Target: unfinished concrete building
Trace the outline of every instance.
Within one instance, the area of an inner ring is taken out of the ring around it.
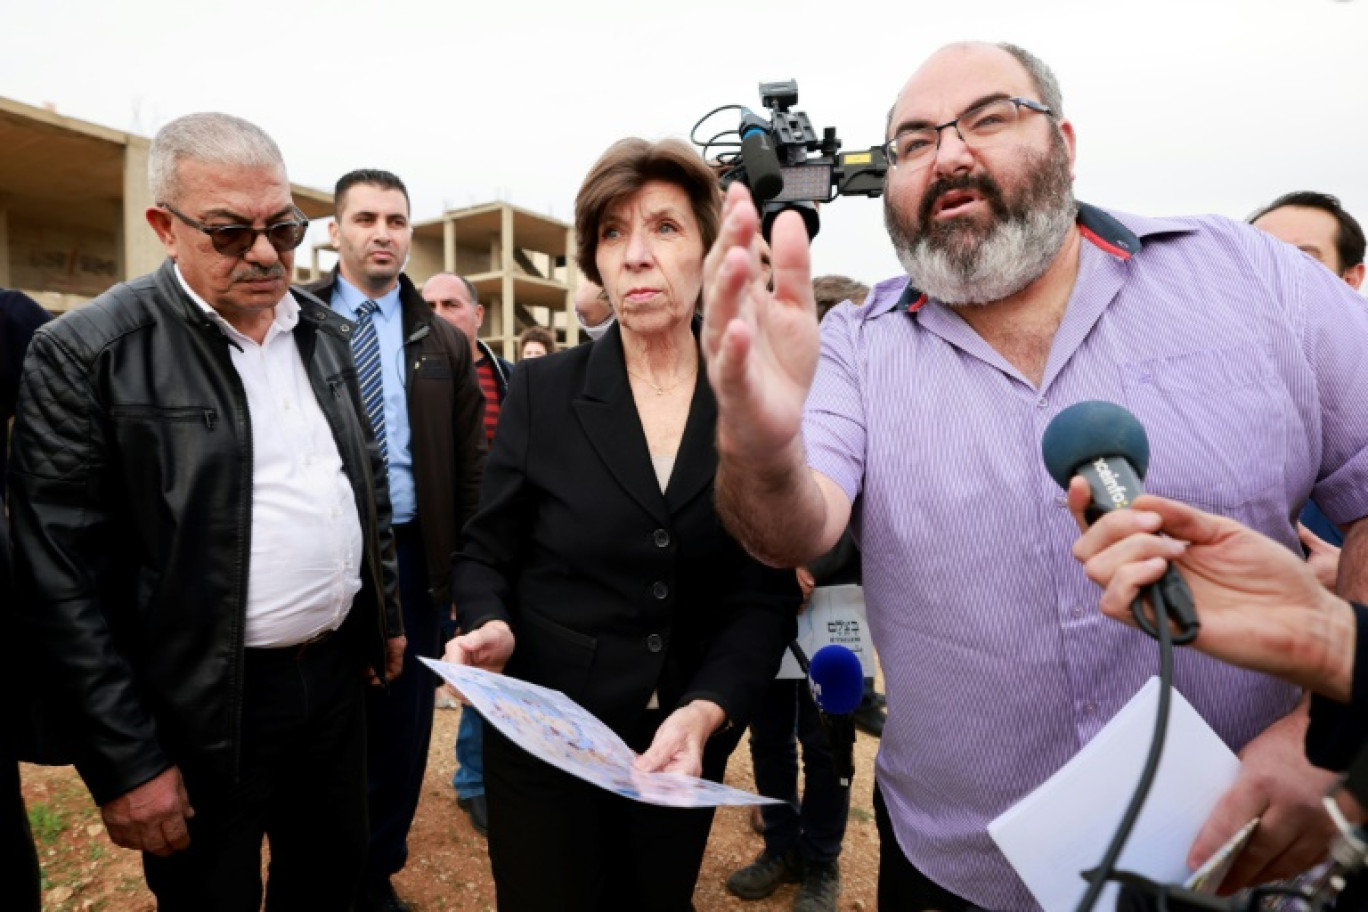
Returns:
[[[146,174],[150,140],[0,97],[0,286],[22,290],[56,313],[88,301],[117,282],[155,270],[166,255],[143,215],[151,203]],[[294,184],[294,201],[311,220],[332,214],[331,194]]]

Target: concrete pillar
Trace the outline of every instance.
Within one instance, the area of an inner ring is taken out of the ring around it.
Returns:
[[[145,210],[154,204],[147,178],[149,141],[143,137],[129,136],[124,152],[122,221],[117,233],[121,274],[120,279],[125,280],[152,272],[164,261],[166,254],[154,231],[146,222]]]
[[[514,274],[515,266],[513,254],[514,248],[514,214],[511,206],[503,205],[501,212],[501,260],[499,267],[502,273],[502,353],[505,358],[511,360],[515,359],[516,335],[516,323],[514,311]]]
[[[455,221],[449,217],[444,216],[443,223],[443,271],[459,275],[457,268],[457,235]]]
[[[566,231],[566,265],[564,271],[564,279],[567,290],[565,296],[565,340],[567,347],[578,345],[579,340],[579,322],[574,310],[574,299],[580,279],[579,271],[574,261],[575,241],[575,233],[572,226]]]

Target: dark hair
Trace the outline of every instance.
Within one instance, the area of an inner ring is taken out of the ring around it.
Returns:
[[[472,306],[479,306],[479,295],[477,289],[469,279],[464,276],[456,276],[464,285],[470,296]]]
[[[869,291],[868,286],[842,275],[829,275],[813,278],[813,288],[819,320],[833,307],[848,300],[859,306],[863,303]]]
[[[521,359],[525,345],[530,342],[538,342],[542,344],[547,354],[554,353],[557,349],[555,337],[548,329],[539,325],[533,325],[524,330],[518,337],[517,350],[519,359]]]
[[[1364,262],[1366,245],[1364,231],[1359,222],[1344,210],[1338,198],[1334,195],[1312,191],[1295,191],[1283,195],[1250,216],[1247,221],[1251,224],[1275,210],[1287,207],[1297,207],[1315,209],[1328,213],[1336,220],[1338,227],[1335,243],[1341,270],[1347,270]]]
[[[996,46],[1011,55],[1023,68],[1031,78],[1040,96],[1040,102],[1050,109],[1056,121],[1064,118],[1062,92],[1055,74],[1042,60],[1030,52],[1014,44],[1003,42]]]
[[[391,172],[378,169],[356,169],[342,176],[336,183],[334,193],[334,202],[335,216],[340,216],[343,209],[343,202],[347,193],[353,186],[360,185],[374,186],[386,190],[398,190],[404,195],[407,209],[411,210],[411,203],[406,187],[401,179]]]
[[[596,264],[599,224],[609,208],[638,191],[649,181],[660,180],[677,186],[689,196],[694,216],[699,225],[704,252],[711,248],[720,228],[721,198],[715,174],[689,144],[677,139],[666,139],[654,143],[635,137],[620,140],[612,145],[591,168],[578,192],[575,204],[576,260],[581,272],[596,284],[604,285]]]

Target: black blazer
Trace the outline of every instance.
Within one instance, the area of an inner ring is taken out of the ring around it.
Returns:
[[[505,673],[565,692],[616,731],[638,752],[645,749],[664,714],[697,697],[712,700],[725,709],[732,732],[712,739],[705,756],[705,773],[716,776],[776,672],[785,646],[793,639],[800,596],[793,571],[767,568],[749,556],[724,529],[713,507],[716,403],[703,371],[699,372],[675,467],[662,495],[628,381],[620,332],[616,326],[598,342],[520,363],[511,381],[483,481],[480,508],[466,530],[465,548],[453,561],[453,594],[463,629],[471,630],[497,618],[509,623],[517,642]],[[649,713],[645,707],[654,691],[664,713]]]

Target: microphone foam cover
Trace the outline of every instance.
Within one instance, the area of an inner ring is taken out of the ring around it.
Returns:
[[[817,708],[830,715],[843,715],[853,712],[859,705],[863,696],[863,671],[858,657],[847,647],[832,643],[817,651],[810,659],[809,682]]]
[[[1149,456],[1149,447],[1144,428],[1132,413],[1120,405],[1103,401],[1083,401],[1070,406],[1059,413],[1046,428],[1042,440],[1042,454],[1045,465],[1051,476],[1065,490],[1078,468],[1099,458],[1118,457],[1125,458],[1142,480],[1146,474]]]

